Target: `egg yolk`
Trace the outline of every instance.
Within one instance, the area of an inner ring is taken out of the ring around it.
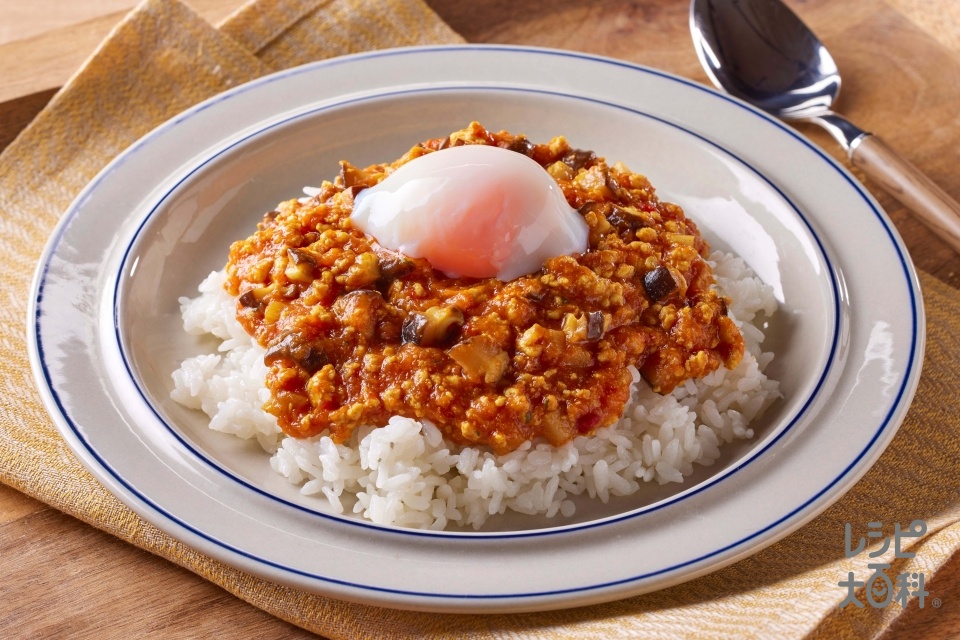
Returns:
[[[406,163],[378,184],[361,192],[357,197],[351,217],[352,224],[383,246],[414,258],[425,258],[436,269],[451,277],[497,278],[506,281],[538,271],[546,260],[555,256],[586,252],[588,240],[588,227],[580,214],[570,206],[554,179],[535,161],[517,152],[486,145],[466,145],[433,152]]]

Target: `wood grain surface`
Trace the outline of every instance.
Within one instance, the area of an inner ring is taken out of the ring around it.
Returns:
[[[266,614],[191,573],[133,547],[0,484],[0,638],[208,638],[305,638],[314,636]],[[960,199],[960,22],[960,2],[952,0],[790,0],[790,4],[827,44],[845,77],[839,110],[860,126],[879,133],[952,196]],[[570,48],[647,64],[706,82],[690,44],[687,23],[688,3],[682,0],[551,0],[512,1],[427,0],[443,18],[471,42],[511,43]],[[0,149],[25,126],[135,3],[131,0],[34,0],[30,2],[0,2]],[[945,603],[941,609],[912,605],[885,638],[952,638],[960,634],[960,554],[926,586]],[[866,182],[898,227],[918,267],[960,289],[960,258],[894,200]],[[206,19],[216,23],[242,4],[239,0],[187,0]],[[826,135],[814,128],[800,129],[846,164],[841,151]]]

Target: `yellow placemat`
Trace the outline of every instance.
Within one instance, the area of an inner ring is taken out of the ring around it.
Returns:
[[[917,398],[900,432],[877,464],[849,494],[815,520],[781,542],[723,570],[670,589],[605,605],[539,614],[476,616],[399,612],[346,603],[274,585],[207,558],[146,524],[99,485],[82,467],[56,431],[41,404],[27,362],[24,324],[30,281],[44,243],[63,211],[90,179],[120,151],[161,122],[204,98],[271,71],[334,55],[383,47],[463,41],[419,0],[255,0],[241,9],[215,29],[175,0],[148,0],[124,21],[21,136],[0,157],[0,250],[11,265],[0,273],[6,300],[1,306],[0,356],[6,393],[0,394],[0,480],[106,531],[194,571],[266,611],[331,638],[456,637],[498,638],[528,635],[542,638],[679,637],[791,637],[858,638],[876,636],[903,610],[898,603],[883,607],[837,606],[851,593],[841,584],[851,572],[862,582],[872,575],[867,563],[888,562],[890,576],[923,574],[927,581],[960,546],[960,441],[951,427],[957,422],[956,398],[960,396],[960,294],[930,276],[922,275],[929,334],[926,363]],[[888,537],[897,522],[906,529],[911,520],[924,520],[928,531],[922,537],[904,540],[903,548],[916,552],[914,559],[894,559],[894,545],[874,559],[867,554],[879,549],[880,539],[853,558],[845,558],[844,525],[850,523],[856,537],[866,537],[869,522],[881,522]],[[851,592],[862,604],[868,601],[863,586]],[[936,593],[925,596],[929,607]]]

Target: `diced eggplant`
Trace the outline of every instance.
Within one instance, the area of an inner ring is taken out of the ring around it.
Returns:
[[[408,257],[398,253],[378,252],[379,265],[381,280],[380,284],[386,285],[395,280],[401,278],[411,272],[415,266],[414,262]]]
[[[401,338],[403,343],[411,343],[426,347],[441,346],[448,344],[456,338],[464,322],[463,312],[455,306],[435,306],[428,309],[422,314],[413,314],[404,321],[402,329]]]
[[[634,230],[645,226],[642,218],[635,212],[625,208],[616,206],[612,206],[607,217],[608,222],[612,225],[621,229],[625,229]]]
[[[587,314],[587,328],[586,337],[588,341],[594,341],[598,340],[603,336],[605,323],[603,313],[600,311],[592,311]]]
[[[415,313],[410,315],[404,320],[401,331],[401,340],[402,344],[411,344],[420,345],[423,337],[424,328],[427,322],[425,315]]]
[[[643,282],[645,291],[648,298],[653,302],[657,302],[662,300],[679,289],[678,284],[668,269],[664,265],[660,265],[651,271],[645,274]]]
[[[326,353],[319,347],[304,341],[301,337],[289,332],[278,342],[268,348],[264,356],[264,362],[268,367],[281,359],[286,359],[294,362],[304,369],[307,373],[311,375],[327,364],[329,360]]]
[[[536,146],[524,137],[520,136],[512,141],[506,148],[509,150],[520,153],[528,157],[531,157],[535,147]]]
[[[597,158],[593,151],[576,149],[573,149],[561,158],[561,161],[575,171],[577,171],[589,165]]]
[[[373,290],[360,289],[349,292],[336,299],[331,307],[342,327],[352,329],[364,339],[370,339],[375,335],[377,323],[382,317],[386,305],[379,291]]]

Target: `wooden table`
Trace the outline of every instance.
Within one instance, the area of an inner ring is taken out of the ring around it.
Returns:
[[[195,575],[99,531],[0,484],[0,638],[65,637],[127,638],[159,635],[165,637],[269,637],[302,638],[314,636],[258,610]],[[956,198],[960,199],[960,108],[960,1],[942,0],[790,0],[797,11],[820,34],[837,59],[846,80],[840,110],[863,127],[879,132]],[[582,50],[640,62],[706,82],[691,47],[687,27],[687,3],[682,0],[603,1],[587,3],[571,0],[489,1],[429,0],[429,4],[469,41],[530,44]],[[134,0],[33,0],[26,2],[0,2],[0,150],[9,143],[134,4]],[[909,609],[888,637],[954,637],[960,627],[960,555],[926,587],[945,603],[943,609]],[[890,198],[869,185],[893,219],[919,267],[960,289],[960,259]],[[239,0],[189,0],[189,4],[214,24],[244,3]],[[821,131],[802,130],[840,159],[840,151]]]

